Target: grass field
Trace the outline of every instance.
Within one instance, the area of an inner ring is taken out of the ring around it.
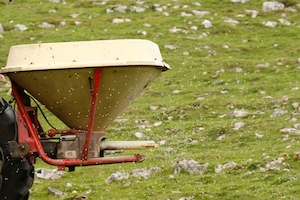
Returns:
[[[300,5],[296,0],[280,0],[288,9],[269,12],[262,11],[263,0],[250,0],[245,3],[233,3],[229,0],[203,0],[198,2],[189,0],[177,1],[101,1],[93,0],[79,1],[69,0],[57,3],[33,0],[16,0],[10,4],[3,0],[0,4],[0,21],[5,32],[0,32],[0,67],[5,65],[10,46],[21,44],[132,38],[151,40],[159,45],[164,59],[172,69],[164,73],[153,83],[144,92],[120,117],[125,122],[114,122],[107,130],[110,140],[139,140],[135,136],[135,132],[142,132],[149,140],[153,140],[162,145],[152,150],[130,151],[118,154],[132,155],[141,152],[147,159],[141,163],[77,167],[75,172],[65,173],[60,179],[54,180],[35,179],[30,199],[58,199],[48,194],[47,187],[53,187],[68,194],[63,199],[69,199],[80,194],[86,195],[89,199],[178,199],[182,198],[193,199],[299,199],[300,181],[300,162],[294,158],[295,152],[300,151],[300,135],[291,133],[281,134],[283,128],[295,128],[300,130],[300,48],[299,43],[300,21],[299,15]],[[172,167],[175,163],[185,159],[192,159],[200,164],[209,163],[207,170],[202,174],[190,174],[186,171],[175,175]],[[121,172],[131,174],[132,170],[142,168],[150,169],[155,167],[160,170],[153,171],[148,179],[131,177],[108,184],[104,181],[114,172]],[[234,161],[235,166],[216,173],[214,167]],[[63,124],[48,112],[46,112],[49,119],[57,128],[64,128]],[[44,163],[38,159],[35,167],[55,168]],[[205,20],[212,22],[212,27],[206,28],[201,24]],[[263,24],[268,21],[277,23],[276,27],[268,27]],[[113,19],[130,19],[129,22],[113,23]],[[141,128],[140,121],[150,122],[147,128]],[[128,6],[124,13],[117,10],[120,5]],[[197,16],[195,11],[209,11],[203,16]],[[17,28],[17,24],[25,25],[27,29],[22,31]],[[51,28],[39,27],[44,22],[51,24]],[[281,19],[289,20],[290,24],[283,24]],[[252,16],[253,11],[258,11],[257,17]],[[0,95],[8,98],[5,91]],[[143,12],[139,12],[137,8],[144,8]],[[272,161],[282,161],[273,165]],[[44,122],[45,129],[50,127]],[[158,121],[161,125],[155,126]]]

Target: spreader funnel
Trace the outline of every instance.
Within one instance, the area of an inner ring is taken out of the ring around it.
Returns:
[[[5,74],[13,81],[22,87],[40,102],[62,121],[71,129],[87,129],[91,110],[91,104],[96,103],[93,127],[93,131],[104,131],[108,126],[129,104],[138,95],[146,88],[148,84],[158,77],[161,72],[169,69],[168,65],[163,62],[158,46],[154,43],[146,40],[129,40],[113,40],[78,42],[53,43],[22,45],[11,47],[8,58],[7,65],[1,69],[0,73]],[[93,95],[97,95],[96,101],[93,103]],[[99,83],[99,88],[94,85]],[[96,87],[98,91],[94,91]]]

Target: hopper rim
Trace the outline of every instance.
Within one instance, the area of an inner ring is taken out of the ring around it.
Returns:
[[[162,69],[164,71],[170,69],[169,65],[163,61],[158,45],[152,41],[141,39],[116,39],[114,40],[96,40],[86,41],[64,42],[59,42],[35,44],[25,44],[12,46],[10,50],[7,65],[0,69],[0,74],[6,74],[20,72],[37,71],[63,69],[103,67],[124,66],[155,66]],[[53,48],[60,48],[63,46],[68,48],[65,50],[61,50],[61,54],[49,50]],[[98,55],[92,51],[92,52],[88,50],[91,46],[95,50],[99,50],[101,54]],[[55,58],[62,54],[73,54],[67,58],[61,57],[57,59]],[[85,59],[81,51],[85,53],[90,60]],[[38,56],[44,57],[45,63],[43,60],[39,60]],[[129,49],[133,51],[133,53],[128,53]],[[141,52],[145,47],[144,54]],[[122,57],[122,53],[125,53],[124,57]],[[31,52],[26,52],[31,49]],[[84,51],[89,51],[88,54]],[[123,49],[120,47],[127,47]],[[144,48],[141,51],[140,48]],[[108,54],[104,56],[102,54]]]

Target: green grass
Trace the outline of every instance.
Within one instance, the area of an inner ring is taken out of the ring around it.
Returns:
[[[152,8],[157,1],[145,1],[144,5],[150,6],[144,13],[106,13],[106,9],[113,5],[137,5],[135,1],[109,1],[104,5],[92,4],[99,1],[66,1],[66,4],[57,4],[46,1],[33,1],[18,0],[9,5],[2,0],[0,4],[1,15],[0,21],[5,31],[0,39],[0,67],[5,65],[10,46],[21,44],[106,39],[133,38],[147,39],[155,42],[160,46],[163,57],[173,69],[162,74],[120,117],[129,120],[122,123],[114,122],[107,131],[111,140],[129,140],[136,139],[134,133],[140,131],[149,136],[149,140],[166,141],[165,145],[151,151],[128,151],[121,154],[132,155],[139,152],[146,156],[144,163],[136,163],[81,167],[77,167],[75,172],[66,173],[60,180],[46,180],[36,179],[31,191],[31,199],[58,199],[46,193],[48,185],[67,193],[65,200],[79,194],[85,194],[91,199],[177,199],[184,197],[191,199],[298,199],[300,187],[299,171],[300,165],[299,161],[293,159],[294,152],[299,151],[299,135],[291,135],[287,137],[279,132],[280,128],[291,127],[300,121],[299,115],[293,115],[293,102],[300,102],[299,76],[300,70],[298,60],[300,56],[299,38],[300,24],[299,12],[280,11],[265,13],[261,10],[264,0],[250,1],[244,4],[234,4],[229,1],[203,0],[200,7],[195,6],[192,1],[159,1],[159,5],[166,5],[169,16],[164,16],[162,12],[157,12]],[[135,168],[161,167],[161,171],[152,173],[149,179],[131,177],[126,180],[105,184],[105,180],[111,173],[119,171],[129,173]],[[201,175],[191,175],[187,173],[174,174],[172,164],[189,157],[200,163],[210,163],[207,171]],[[261,172],[259,167],[265,167],[267,163],[283,155],[287,155],[280,171],[273,170]],[[148,130],[138,130],[135,120],[147,119],[152,124],[158,121],[164,122],[161,126],[152,127]],[[262,26],[263,21],[278,21],[279,18],[285,18],[292,22],[291,27],[279,24],[274,28]],[[191,13],[192,10],[209,10],[211,14],[201,17],[180,17],[181,12]],[[236,167],[224,170],[219,174],[214,172],[214,166],[232,161],[237,163]],[[235,109],[245,109],[250,114],[241,118],[223,116]],[[245,14],[245,9],[260,11],[255,19],[248,14],[243,17],[237,17],[238,14]],[[289,112],[279,117],[270,117],[276,107]],[[133,22],[117,24],[112,23],[113,18],[130,18]],[[47,112],[50,121],[58,128],[65,127],[53,116]],[[209,29],[202,28],[201,24],[204,19],[211,19],[213,26]],[[227,18],[235,19],[240,22],[236,27],[222,21]],[[55,24],[55,28],[45,29],[37,26],[43,22]],[[14,28],[17,23],[26,25],[28,30],[21,32]],[[281,2],[300,10],[295,1],[286,0]],[[245,126],[238,130],[232,130],[235,122],[244,122]],[[38,159],[35,167],[55,168],[44,163]],[[163,47],[168,44],[174,44],[179,48],[174,51]],[[169,32],[174,26],[185,31],[174,34]],[[137,34],[138,29],[148,31],[146,36]],[[151,110],[150,105],[160,106],[159,110]],[[167,148],[173,148],[177,153],[168,153]],[[216,140],[222,134],[226,136],[224,140]],[[255,133],[263,134],[263,138],[256,138]],[[279,100],[288,99],[279,104],[273,100]],[[191,30],[192,25],[198,26],[198,30]],[[151,27],[144,27],[143,23],[150,23]],[[61,26],[60,21],[65,21],[67,26]],[[179,95],[171,92],[175,90],[180,90]],[[70,17],[75,13],[80,15],[76,18]],[[81,25],[75,25],[75,21],[81,21]],[[50,127],[43,121],[46,130]],[[66,187],[67,183],[72,183],[72,187]],[[2,92],[0,96],[6,96],[6,92]],[[267,67],[259,66],[268,63]],[[226,44],[230,48],[222,48]],[[171,115],[173,120],[167,120]],[[55,13],[48,12],[56,9]],[[178,10],[173,7],[179,5]],[[200,37],[204,33],[208,36]]]

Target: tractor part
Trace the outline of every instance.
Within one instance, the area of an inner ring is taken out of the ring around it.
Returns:
[[[0,180],[0,199],[28,199],[29,195],[29,190],[33,183],[34,175],[34,168],[29,162],[26,157],[29,151],[29,146],[27,145],[24,146],[17,143],[18,134],[16,118],[15,113],[10,104],[2,98],[0,98],[0,173],[1,171]]]
[[[158,146],[155,142],[156,141],[105,141],[101,143],[100,148],[102,150],[126,150],[143,149],[154,148]]]

